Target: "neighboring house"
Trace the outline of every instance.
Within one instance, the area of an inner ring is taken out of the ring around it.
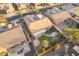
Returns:
[[[73,14],[74,14],[79,17],[79,7],[75,7],[77,8],[73,8]]]
[[[15,10],[12,5],[13,4],[7,4],[8,10],[7,9],[7,14],[10,16],[16,15]]]
[[[16,15],[15,10],[12,5],[11,3],[3,3],[5,4],[0,4],[0,9],[2,9],[6,11],[6,17],[10,17],[11,16]]]
[[[23,3],[16,3],[17,8],[23,13],[27,11],[28,9],[27,4]]]
[[[0,19],[5,18],[6,18],[5,15],[7,13],[5,9],[4,10],[4,6],[5,4],[0,3]]]
[[[26,37],[21,26],[19,24],[19,26],[11,30],[1,33],[0,34],[0,46],[1,50],[0,48],[0,54],[2,52],[6,52],[7,50],[8,55],[16,55],[14,56],[18,55],[18,56],[22,55],[26,55],[27,57],[27,54],[26,53],[29,52],[27,53],[30,55],[33,55],[35,53],[34,48],[31,43],[31,48],[30,45],[31,42],[28,42]],[[31,54],[29,54],[30,53],[32,52],[31,49],[33,50],[33,53]],[[30,51],[31,51],[31,52],[30,52]]]
[[[69,10],[71,11],[73,8],[77,7],[71,4],[67,4],[61,7],[66,11],[70,11]]]
[[[52,9],[46,10],[44,13],[51,16],[52,15],[56,13],[57,13],[56,10],[55,11],[53,7]]]
[[[57,25],[62,22],[66,19],[68,18],[72,18],[70,14],[66,11],[62,11],[62,12],[57,13],[53,15],[52,14],[52,19],[55,24]]]
[[[51,4],[47,3],[35,3],[34,6],[34,8],[39,9],[48,7],[58,5],[55,3],[49,3]]]

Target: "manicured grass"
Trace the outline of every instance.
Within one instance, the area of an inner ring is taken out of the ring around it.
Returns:
[[[41,42],[45,40],[50,41],[51,38],[47,36],[43,35],[39,37],[39,39]]]

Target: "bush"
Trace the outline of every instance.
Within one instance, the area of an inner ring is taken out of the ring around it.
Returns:
[[[8,54],[4,52],[2,53],[0,53],[0,56],[8,56]]]
[[[50,42],[51,38],[50,37],[43,35],[39,37],[39,38],[41,45],[42,48],[47,49],[50,47],[51,41]]]
[[[77,23],[76,25],[77,26],[75,27],[79,29],[79,23]]]

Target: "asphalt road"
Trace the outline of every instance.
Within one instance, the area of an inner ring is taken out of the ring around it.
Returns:
[[[62,4],[57,5],[48,7],[46,8],[42,8],[38,10],[41,11],[47,10],[53,7],[61,6],[62,5],[66,5],[62,3]],[[18,15],[12,16],[7,18],[7,19],[12,20],[21,18],[20,14]],[[23,17],[27,15],[34,14],[34,12],[33,11],[29,11],[27,12],[22,14]]]

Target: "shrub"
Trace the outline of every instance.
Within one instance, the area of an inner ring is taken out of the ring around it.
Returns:
[[[79,23],[77,23],[76,25],[77,26],[75,27],[79,29]]]
[[[49,48],[51,43],[51,38],[47,36],[43,35],[39,37],[40,43],[41,43],[41,47],[45,49]]]

